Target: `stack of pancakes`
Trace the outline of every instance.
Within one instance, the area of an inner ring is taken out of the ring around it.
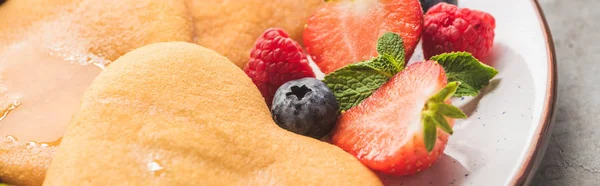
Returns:
[[[6,115],[0,122],[0,135],[9,137],[0,139],[0,179],[5,182],[20,185],[290,185],[376,185],[380,183],[376,176],[350,155],[329,144],[287,132],[277,127],[272,121],[267,107],[256,88],[240,69],[246,62],[255,39],[268,27],[281,27],[299,42],[305,21],[323,0],[163,0],[159,1],[147,0],[10,0],[0,6],[0,103]],[[18,106],[13,110],[7,109],[11,106]]]

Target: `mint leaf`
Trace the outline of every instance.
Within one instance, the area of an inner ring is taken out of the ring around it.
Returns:
[[[455,52],[451,53],[446,53],[431,57],[431,60],[437,61],[445,70],[449,82],[452,81],[457,81],[461,83],[458,88],[454,96],[458,97],[467,96],[474,96],[478,95],[481,89],[489,84],[489,82],[498,72],[494,68],[482,63],[469,53],[465,52]]]
[[[398,68],[392,67],[388,61],[379,57],[371,60],[349,65],[326,76],[323,81],[333,92],[337,100],[342,111],[347,110],[357,105],[372,94],[377,89],[391,78],[395,74],[399,72]]]
[[[393,63],[397,66],[401,66],[403,67],[405,62],[405,58],[404,45],[401,37],[397,34],[389,32],[385,34],[378,39],[377,50],[378,54]]]
[[[355,64],[351,64],[325,76],[323,82],[332,90],[338,101],[341,111],[347,110],[359,104],[393,76],[405,68],[404,58],[404,51],[402,39],[399,35],[392,33],[386,33],[378,40],[377,49],[380,56]]]

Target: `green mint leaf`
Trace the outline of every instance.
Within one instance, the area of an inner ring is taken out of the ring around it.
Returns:
[[[480,89],[477,89],[473,87],[468,85],[469,84],[461,84],[458,89],[454,96],[456,97],[471,96],[477,96],[479,92]]]
[[[434,120],[432,116],[430,115],[423,115],[422,121],[424,126],[423,130],[424,134],[424,140],[425,146],[428,152],[432,151],[435,145],[437,138],[437,128],[433,120]]]
[[[341,111],[347,110],[359,104],[393,76],[405,68],[404,57],[404,50],[401,37],[396,34],[391,33],[387,33],[378,40],[377,50],[381,55],[369,60],[354,64],[351,64],[326,75],[323,81],[333,92],[340,106]]]
[[[377,57],[370,60],[361,63],[364,63],[359,66],[362,66],[367,67],[391,78],[393,76],[398,73],[402,70],[404,66],[396,66],[398,65],[392,63],[388,60],[385,58],[381,57]],[[351,64],[353,65],[349,65],[346,67],[354,66],[357,64]]]
[[[452,105],[446,104],[439,104],[437,110],[438,108],[438,113],[444,116],[446,116],[452,118],[463,118],[461,119],[467,118],[466,114],[463,112],[458,108]]]
[[[405,63],[405,56],[403,40],[399,35],[394,33],[390,32],[386,33],[378,39],[377,50],[378,54],[393,63],[397,66],[403,68]]]
[[[386,60],[381,58],[375,58],[375,59],[355,64],[352,64],[345,67],[325,76],[324,82],[333,92],[339,104],[341,111],[347,110],[357,105],[372,94],[376,90],[393,76],[398,71],[394,68],[390,68],[386,64]]]
[[[448,83],[445,87],[433,96],[430,99],[434,102],[443,102],[447,100],[455,94],[458,88],[460,83],[455,81]]]
[[[482,88],[489,84],[489,82],[498,72],[494,68],[482,63],[469,53],[465,52],[455,52],[451,53],[446,53],[434,56],[430,59],[436,61],[444,68],[449,81],[456,81],[461,82],[457,92],[453,95],[457,97],[468,96],[477,96]]]

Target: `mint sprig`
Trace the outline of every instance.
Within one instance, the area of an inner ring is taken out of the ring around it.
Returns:
[[[458,97],[467,96],[477,96],[482,88],[489,84],[489,82],[498,72],[497,70],[481,62],[469,53],[465,52],[454,52],[452,53],[445,53],[431,57],[431,60],[437,61],[441,65],[442,65],[447,75],[448,81],[457,81],[461,83],[454,96]]]
[[[459,97],[466,96],[476,96],[482,88],[489,84],[489,81],[499,72],[491,67],[482,63],[469,53],[465,52],[454,52],[437,55],[431,58],[444,68],[449,83],[437,93],[429,98],[426,102],[421,114],[421,122],[423,126],[424,141],[427,150],[431,152],[435,146],[438,128],[451,135],[454,131],[446,118],[464,118],[468,117],[458,108],[446,102],[453,96]],[[341,111],[347,110],[359,104],[390,79],[405,68],[405,55],[402,38],[398,35],[393,33],[387,33],[378,39],[377,50],[379,56],[366,61],[349,65],[325,76],[324,81],[327,86],[332,90],[340,106]]]
[[[377,50],[379,56],[359,63],[349,65],[325,76],[323,81],[333,92],[336,97],[342,111],[347,110],[359,104],[393,76],[405,68],[404,47],[402,39],[398,34],[392,33],[386,33],[378,39]]]
[[[433,96],[429,98],[424,107],[421,116],[421,120],[423,125],[424,139],[425,146],[429,153],[432,151],[435,145],[437,137],[437,129],[439,128],[443,131],[449,134],[453,134],[453,130],[451,125],[447,121],[446,117],[453,118],[466,118],[467,116],[458,108],[450,104],[446,103],[450,97],[451,97],[456,93],[458,88],[461,83],[455,81],[447,84],[446,87],[441,90]]]
[[[383,57],[396,66],[404,68],[405,64],[405,54],[403,41],[401,37],[397,34],[391,33],[386,33],[378,39],[377,51],[380,57]]]
[[[392,33],[386,33],[378,39],[377,50],[379,56],[372,59],[349,65],[325,76],[323,81],[333,92],[336,97],[342,111],[347,110],[359,104],[393,76],[401,71],[405,68],[405,56],[404,47],[402,39],[398,34]],[[469,53],[465,52],[454,52],[437,55],[430,58],[443,66],[449,82],[456,81],[460,83],[452,95],[456,97],[469,96],[474,96],[478,95],[481,89],[490,83],[488,82],[499,72],[491,67],[482,63]]]

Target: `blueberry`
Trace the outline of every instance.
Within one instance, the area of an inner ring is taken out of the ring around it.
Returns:
[[[0,0],[0,5],[1,5],[7,0]]]
[[[444,2],[451,4],[457,5],[458,1],[457,3],[458,0],[420,0],[422,8],[425,14],[429,8],[430,8],[439,3]]]
[[[338,116],[338,112],[339,106],[335,97],[331,90],[325,84],[319,80],[314,78],[303,78],[296,80],[290,81],[279,87],[275,94],[271,109],[272,116],[277,125],[289,131],[299,134],[319,139],[328,134],[333,128],[336,123]]]

